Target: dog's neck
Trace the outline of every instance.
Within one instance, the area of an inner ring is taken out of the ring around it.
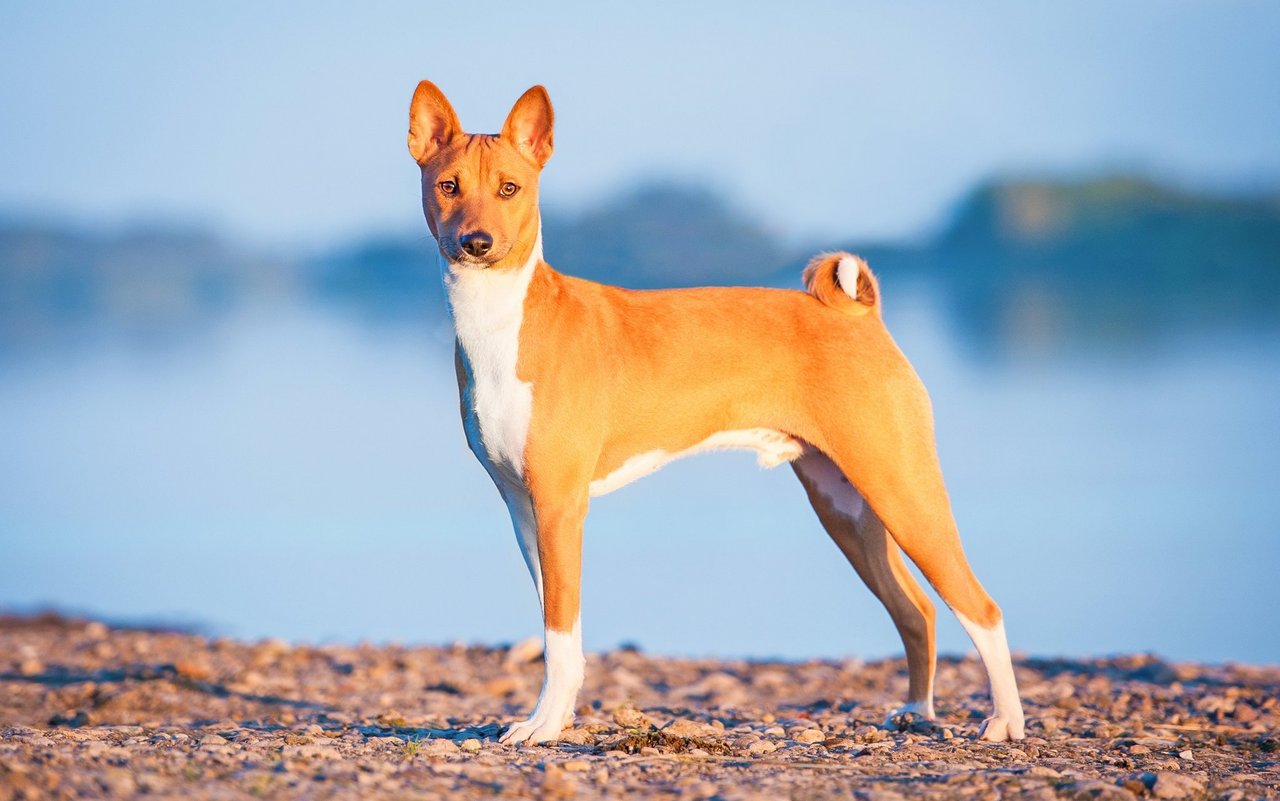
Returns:
[[[484,269],[450,262],[440,255],[442,278],[449,308],[459,342],[468,353],[481,344],[482,340],[506,334],[516,336],[522,319],[525,296],[534,272],[543,255],[541,226],[527,260],[520,267],[501,269]]]
[[[518,378],[519,346],[526,294],[542,256],[541,229],[527,259],[519,268],[483,269],[442,263],[444,285],[467,380],[463,393],[466,428],[469,442],[494,475],[519,482],[524,470],[523,458],[532,406],[531,384]]]

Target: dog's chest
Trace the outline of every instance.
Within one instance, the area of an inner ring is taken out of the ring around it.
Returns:
[[[523,478],[525,449],[532,410],[532,385],[518,378],[519,339],[526,293],[536,260],[531,259],[529,264],[516,270],[492,271],[473,270],[445,271],[445,283],[465,373],[461,391],[466,435],[472,450],[496,478],[518,481]]]

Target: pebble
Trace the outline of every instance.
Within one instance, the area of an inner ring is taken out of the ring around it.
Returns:
[[[616,707],[613,713],[613,719],[616,724],[624,728],[645,729],[652,727],[652,722],[648,716],[634,707],[629,705]]]
[[[428,756],[446,756],[457,755],[460,751],[459,746],[451,740],[442,738],[432,738],[421,743],[418,753]]]
[[[307,744],[305,745],[286,745],[281,748],[281,756],[285,759],[309,759],[319,757],[324,757],[330,755],[331,749],[315,744]]]
[[[713,725],[699,722],[694,720],[681,718],[673,721],[661,729],[664,733],[679,737],[696,738],[716,737],[723,734],[723,723],[719,729]]]
[[[810,728],[797,733],[791,738],[800,743],[809,744],[814,744],[826,741],[826,735],[821,730],[814,728]]]
[[[504,666],[510,669],[541,659],[544,652],[543,640],[539,637],[530,637],[511,646],[504,659]]]
[[[774,752],[778,747],[776,743],[770,740],[760,739],[750,744],[747,748],[747,752],[751,754],[768,754]]]
[[[1150,789],[1153,797],[1161,799],[1179,799],[1195,797],[1203,793],[1205,789],[1203,784],[1198,780],[1180,773],[1168,772],[1157,772]]]
[[[30,677],[38,675],[44,672],[45,668],[44,663],[37,658],[28,658],[22,660],[19,664],[18,671],[19,675],[26,677]]]

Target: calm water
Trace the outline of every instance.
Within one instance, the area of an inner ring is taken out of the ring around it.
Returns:
[[[509,641],[539,632],[536,598],[496,494],[462,442],[448,334],[408,328],[371,329],[324,311],[244,314],[192,339],[161,350],[118,345],[0,363],[0,608],[48,605],[120,619],[197,622],[216,633],[311,640]],[[933,392],[943,461],[970,559],[1006,613],[1014,650],[1044,655],[1153,651],[1178,659],[1280,661],[1280,492],[1280,341],[1187,342],[1153,353],[977,362],[964,354],[925,298],[896,299],[891,325]],[[589,650],[631,641],[661,653],[806,657],[881,656],[901,649],[889,620],[822,533],[789,469],[761,472],[749,454],[726,454],[692,459],[592,504],[586,543],[584,637]],[[944,614],[939,634],[943,652],[969,648],[958,623]]]

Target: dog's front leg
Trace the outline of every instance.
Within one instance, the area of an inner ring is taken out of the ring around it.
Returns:
[[[536,530],[537,570],[542,598],[545,640],[545,679],[536,707],[528,719],[514,724],[501,736],[500,741],[509,744],[550,742],[558,739],[564,728],[572,722],[576,698],[584,677],[584,659],[581,642],[580,609],[581,556],[583,522],[587,508],[586,487],[566,497],[541,498],[534,494],[532,507]]]

